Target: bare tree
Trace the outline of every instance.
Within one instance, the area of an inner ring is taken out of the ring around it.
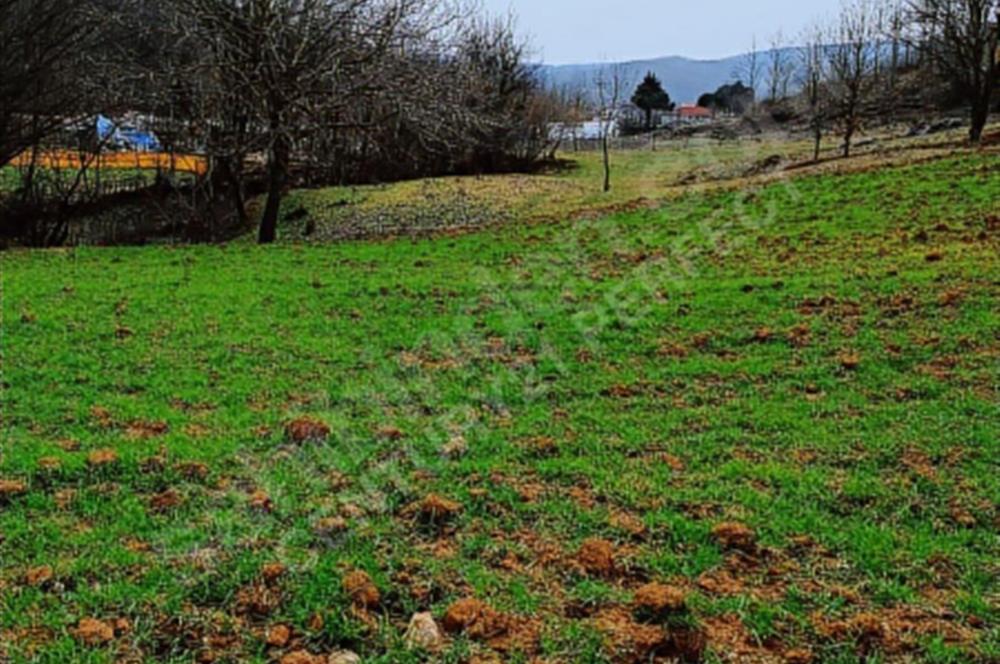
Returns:
[[[912,0],[910,5],[915,19],[922,29],[922,40],[920,46],[933,63],[970,105],[971,124],[970,139],[974,144],[980,142],[986,124],[994,94],[1000,80],[997,58],[1000,34],[1000,0]]]
[[[767,68],[769,99],[773,102],[781,101],[787,98],[792,79],[795,72],[795,64],[783,34],[780,30],[771,38],[771,49],[767,55]]]
[[[799,53],[801,61],[799,66],[801,91],[799,98],[805,115],[808,119],[809,128],[814,141],[813,160],[818,161],[828,113],[825,81],[826,77],[826,59],[824,35],[820,27],[806,33]]]
[[[747,85],[753,93],[754,97],[749,106],[749,112],[753,113],[756,108],[756,101],[762,93],[760,89],[765,69],[764,59],[758,48],[756,35],[752,38],[751,49],[741,58],[731,74],[733,78]]]
[[[79,105],[81,90],[73,73],[79,73],[80,53],[95,33],[95,25],[86,20],[82,10],[85,4],[74,0],[0,0],[0,167],[72,118]]]
[[[363,92],[374,86],[370,77],[379,75],[379,68],[372,65],[393,46],[398,47],[399,28],[429,3],[423,0],[172,0],[179,10],[174,19],[183,41],[198,55],[187,64],[189,79],[204,82],[200,91],[210,100],[209,137],[225,127],[234,132],[225,143],[256,146],[264,156],[266,197],[257,237],[262,244],[275,241],[282,196],[288,181],[294,150],[306,126],[333,118],[356,101]],[[243,162],[239,147],[234,149],[238,160]]]
[[[831,119],[839,124],[843,137],[843,153],[845,157],[850,157],[853,138],[862,127],[874,91],[878,89],[878,56],[881,46],[878,42],[881,28],[877,20],[878,12],[872,0],[850,0],[843,5],[838,22],[832,29],[824,49],[826,56],[827,90],[830,97]]]
[[[600,68],[595,76],[594,85],[598,107],[598,117],[604,174],[602,190],[606,193],[611,190],[610,142],[612,133],[617,130],[624,87],[624,74],[620,65],[609,65]]]

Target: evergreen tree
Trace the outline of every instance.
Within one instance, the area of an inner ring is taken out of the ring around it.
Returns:
[[[669,95],[664,89],[660,81],[652,72],[648,72],[643,81],[637,87],[631,101],[637,107],[645,112],[646,118],[645,126],[647,131],[652,129],[652,115],[654,110],[671,111],[674,107]]]

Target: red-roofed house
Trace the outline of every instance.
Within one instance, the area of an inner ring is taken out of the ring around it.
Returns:
[[[684,104],[678,107],[677,112],[678,121],[687,122],[700,122],[709,121],[714,118],[714,112],[710,109],[692,104]]]

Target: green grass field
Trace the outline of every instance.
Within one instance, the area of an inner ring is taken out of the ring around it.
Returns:
[[[850,174],[817,175],[734,191],[683,192],[656,206],[593,219],[506,226],[454,237],[333,244],[11,251],[2,259],[3,443],[0,461],[0,661],[322,662],[338,649],[352,649],[369,662],[643,662],[674,657],[710,662],[996,662],[1000,656],[998,512],[1000,493],[1000,172],[994,152]],[[433,653],[407,645],[406,623],[428,610],[447,631]]]

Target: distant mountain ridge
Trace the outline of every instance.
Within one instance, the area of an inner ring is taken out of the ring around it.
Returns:
[[[739,77],[734,74],[744,61],[746,55],[737,55],[717,60],[700,60],[677,56],[673,56],[644,60],[638,60],[620,63],[628,89],[626,99],[631,96],[632,90],[647,72],[652,71],[661,81],[672,100],[678,103],[694,103],[704,93],[713,92],[722,85],[736,81]],[[540,65],[538,71],[541,78],[547,85],[563,88],[593,90],[594,80],[600,69],[614,63],[588,63],[563,65]],[[763,79],[766,83],[766,67],[772,52],[768,50],[759,52]],[[792,62],[796,62],[799,50],[795,48],[784,49]],[[766,90],[757,90],[758,97],[765,95]]]

